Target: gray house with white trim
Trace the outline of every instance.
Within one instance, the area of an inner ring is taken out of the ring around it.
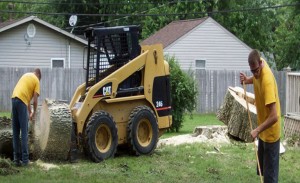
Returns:
[[[190,69],[221,70],[249,70],[248,62],[247,61],[249,53],[252,49],[210,17],[206,17],[200,19],[184,20],[174,21],[164,27],[148,38],[144,40],[141,44],[144,45],[158,43],[162,43],[164,48],[164,53],[177,58],[181,68],[185,70]]]
[[[87,41],[81,38],[59,28],[40,19],[35,16],[32,16],[18,20],[14,20],[0,23],[0,67],[28,67],[51,68],[55,67],[70,68],[83,68],[83,60],[84,48],[87,44]]]

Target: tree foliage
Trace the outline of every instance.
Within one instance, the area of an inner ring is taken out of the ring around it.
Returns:
[[[278,26],[275,32],[275,37],[276,43],[275,41],[274,47],[275,59],[278,67],[281,69],[285,67],[290,67],[294,70],[300,70],[300,23],[299,25],[300,19],[300,0],[292,0],[289,2],[294,3],[299,3],[297,4],[299,5],[292,8],[287,8],[280,10],[286,13],[281,17],[280,22],[280,26]]]
[[[171,57],[167,56],[167,61],[169,62],[170,68],[171,91],[172,105],[172,115],[173,123],[171,127],[171,131],[176,131],[177,133],[182,126],[182,123],[184,119],[184,114],[187,112],[191,114],[195,108],[197,103],[197,99],[198,91],[197,89],[195,80],[187,73],[181,70],[179,65],[176,60],[175,57]]]
[[[214,14],[213,17],[231,32],[248,45],[253,48],[260,50],[264,52],[268,52],[272,51],[271,45],[274,39],[274,35],[272,33],[277,25],[278,27],[278,21],[275,17],[276,13],[274,9],[267,9],[263,11],[257,8],[262,7],[274,6],[276,2],[274,1],[259,1],[237,0],[228,0],[224,1],[219,1],[218,6],[218,11],[222,11],[225,13]],[[235,10],[245,10],[243,11],[233,11]],[[232,10],[232,12],[228,12],[228,10]]]
[[[81,34],[84,29],[89,26],[97,26],[101,25],[110,26],[136,24],[142,26],[142,39],[145,39],[172,21],[199,18],[207,16],[211,16],[232,33],[251,47],[274,56],[278,69],[288,66],[295,70],[300,70],[299,27],[299,8],[300,0],[268,0],[264,1],[258,0],[201,0],[197,1],[185,0],[139,0],[135,1],[121,0],[51,0],[35,0],[36,4],[29,1],[13,1],[10,3],[7,1],[0,3],[0,21],[5,21],[11,18],[19,18],[30,15],[36,15],[40,18],[63,29],[71,30],[68,21],[71,14],[83,14],[104,15],[102,16],[79,16],[77,27],[73,33]],[[6,13],[2,10],[9,10],[9,7],[18,12],[27,12],[27,14],[17,13]],[[277,5],[290,5],[288,6],[273,8]],[[117,16],[121,14],[125,16]]]

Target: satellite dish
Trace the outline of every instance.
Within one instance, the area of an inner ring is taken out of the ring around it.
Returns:
[[[69,19],[69,25],[72,26],[72,27],[76,25],[78,17],[77,19],[77,15],[72,15]]]
[[[34,25],[35,24],[30,23],[27,27],[27,34],[29,38],[33,38],[34,37],[36,33],[36,29]]]

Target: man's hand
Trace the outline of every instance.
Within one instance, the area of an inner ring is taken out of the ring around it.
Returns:
[[[244,73],[240,72],[240,82],[242,85],[244,81],[245,83],[246,85],[247,77]]]
[[[34,121],[35,119],[35,112],[31,112],[29,117],[30,121]]]
[[[240,72],[240,82],[242,86],[244,81],[245,84],[253,84],[253,76],[251,76],[247,77],[244,73]]]
[[[255,129],[251,131],[251,135],[253,139],[256,139],[257,138],[259,134],[259,130],[257,129]]]

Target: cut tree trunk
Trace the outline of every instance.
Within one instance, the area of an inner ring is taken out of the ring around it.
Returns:
[[[12,132],[12,128],[11,123],[12,125],[11,119],[4,116],[5,117],[0,117],[0,156],[4,156],[3,157],[12,159],[13,157],[13,148],[12,139],[13,137]]]
[[[6,117],[5,115],[4,117],[0,117],[0,129],[10,128],[11,130],[11,126],[12,122],[11,124],[11,119]]]
[[[13,159],[13,140],[12,123],[11,119],[6,117],[0,117],[0,156],[5,156],[3,157]],[[36,155],[31,152],[33,152],[32,149],[33,148],[32,144],[33,140],[32,142],[33,136],[32,125],[30,122],[29,127],[28,137],[29,141],[28,143],[29,145],[29,154],[30,158],[34,160],[34,158]],[[21,135],[20,133],[20,137],[21,139]]]
[[[253,129],[257,127],[256,107],[254,101],[254,94],[247,92],[247,97],[244,96],[244,90],[239,87],[229,87],[224,99],[223,105],[220,108],[217,113],[217,118],[221,121],[228,126],[228,133],[232,136],[246,142],[251,142],[253,141],[250,133],[251,131],[248,115],[247,107],[245,98],[247,99],[249,105],[250,115],[252,123],[252,127]]]
[[[10,128],[0,129],[0,156],[2,156],[6,158],[10,158],[12,161],[13,157],[13,150],[12,137],[13,139],[12,129]]]
[[[34,127],[34,151],[37,156],[40,156],[40,159],[47,160],[67,160],[68,156],[68,152],[70,148],[70,141],[72,125],[72,120],[70,111],[69,107],[66,103],[52,100],[46,99],[43,103],[38,113],[37,119],[36,119]]]

